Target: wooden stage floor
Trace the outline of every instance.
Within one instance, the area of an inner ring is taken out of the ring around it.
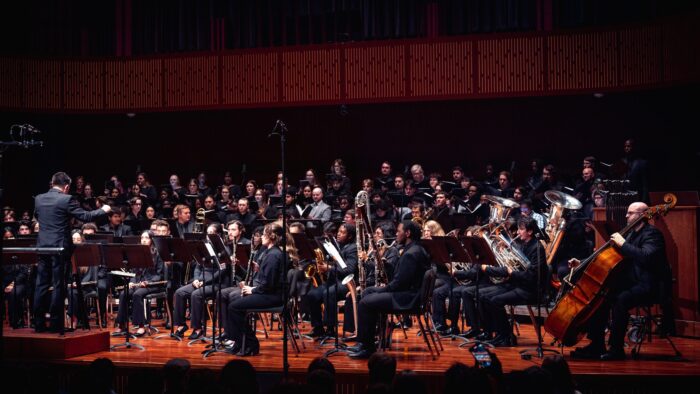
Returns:
[[[653,341],[642,346],[642,357],[638,360],[632,360],[627,349],[628,360],[609,362],[571,360],[569,356],[570,348],[563,349],[572,371],[579,383],[592,383],[615,382],[626,385],[630,382],[648,387],[649,383],[665,381],[672,382],[700,382],[700,339],[674,338],[674,342],[683,355],[683,361],[662,360],[674,355],[672,349],[665,339],[654,336]],[[100,352],[53,362],[65,366],[83,366],[100,357],[110,358],[117,366],[127,369],[160,368],[171,358],[183,358],[189,360],[194,368],[220,369],[225,363],[237,357],[229,354],[217,354],[205,359],[201,354],[205,344],[188,345],[187,339],[179,342],[169,338],[155,339],[145,336],[133,341],[145,347],[144,351],[134,348]],[[445,370],[456,361],[472,366],[474,362],[467,348],[458,348],[459,341],[443,339],[444,350],[436,360],[432,360],[422,339],[417,334],[417,329],[408,329],[408,339],[404,339],[401,329],[394,332],[391,354],[397,358],[398,370],[412,370],[433,380],[441,380]],[[502,364],[504,372],[524,369],[531,366],[541,364],[541,360],[535,357],[530,360],[522,360],[518,351],[536,346],[536,336],[532,325],[522,323],[517,347],[493,349]],[[261,373],[279,374],[282,370],[282,350],[281,331],[270,331],[270,339],[264,339],[264,334],[258,334],[261,344],[260,355],[246,358]],[[304,340],[306,350],[297,356],[289,346],[289,360],[291,376],[303,377],[310,361],[332,348],[332,342],[321,348],[316,341]],[[346,376],[346,381],[354,376],[362,381],[366,380],[367,368],[366,360],[354,360],[341,353],[330,356],[339,376]],[[303,333],[310,331],[309,323],[304,323],[300,328]],[[124,339],[112,337],[111,344],[123,343]],[[545,334],[545,345],[549,345],[553,338]],[[160,326],[161,333],[166,331]]]

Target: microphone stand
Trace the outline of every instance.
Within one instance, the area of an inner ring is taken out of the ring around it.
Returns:
[[[537,308],[537,324],[536,331],[538,342],[536,348],[529,348],[521,350],[520,352],[521,359],[528,360],[532,358],[534,352],[536,357],[542,359],[545,353],[560,354],[560,352],[554,349],[544,348],[543,345],[543,340],[539,321],[541,320],[542,288],[541,277],[542,279],[542,266],[540,250],[541,247],[540,240],[546,237],[546,233],[544,235],[538,225],[537,230],[535,233],[535,237],[538,244],[537,247],[537,259],[538,263],[537,272],[537,292],[536,296]]]
[[[288,334],[287,325],[292,323],[287,321],[289,315],[288,304],[289,292],[287,288],[287,273],[286,271],[288,264],[286,232],[287,232],[287,215],[282,215],[282,225],[285,235],[282,239],[282,243],[283,263],[281,269],[283,270],[282,275],[283,307],[283,311],[281,319],[284,319],[283,324],[283,353],[282,357],[283,367],[283,380],[286,381],[289,373],[288,348]],[[282,194],[284,197],[287,193],[287,176],[285,164],[285,152],[286,134],[287,130],[286,125],[278,118],[272,131],[268,134],[268,138],[276,135],[280,137],[280,151],[283,186]]]

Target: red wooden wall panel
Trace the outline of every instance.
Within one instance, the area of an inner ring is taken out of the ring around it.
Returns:
[[[107,62],[106,73],[106,109],[144,109],[159,108],[163,106],[163,59],[146,59],[141,60],[111,61]]]
[[[350,47],[345,50],[346,61],[344,62],[346,79],[346,96],[349,100],[368,99],[387,99],[401,97],[406,94],[406,86],[405,45],[383,45],[382,46],[360,47]]]
[[[341,88],[340,75],[340,49],[335,47],[326,49],[316,49],[297,51],[283,51],[281,65],[282,71],[282,101],[286,103],[329,102],[334,102],[341,98],[340,92]]]
[[[530,37],[518,38],[496,39],[479,41],[477,45],[478,51],[478,92],[483,94],[530,92],[541,91],[544,87],[544,61],[543,40]]]
[[[69,109],[96,108],[102,107],[104,102],[104,62],[98,61],[65,61],[64,90],[63,94],[65,107]]]
[[[410,45],[409,50],[411,81],[411,94],[415,96],[431,96],[435,97],[469,95],[473,93],[473,69],[472,64],[473,56],[472,51],[473,43],[469,41],[456,42],[425,43]]]
[[[192,108],[199,107],[210,107],[218,104],[218,88],[219,84],[218,77],[218,70],[219,58],[215,56],[189,56],[187,57],[165,59],[163,63],[163,72],[165,83],[164,88],[165,92],[163,106],[168,107]]]
[[[553,90],[609,89],[618,87],[618,62],[617,33],[613,32],[595,32],[565,35],[555,35],[548,38],[549,49],[547,54],[549,61],[549,87]]]
[[[33,109],[42,109],[55,110],[61,108],[61,74],[62,62],[58,60],[51,60],[29,59],[24,63],[23,88],[24,106]]]
[[[13,58],[7,58],[0,62],[0,107],[11,108],[20,108],[22,104],[22,96],[23,92],[22,87],[22,72],[23,62],[21,59]]]
[[[279,71],[278,54],[274,52],[257,52],[232,55],[222,55],[222,61],[223,77],[221,86],[222,92],[222,105],[249,105],[274,103],[279,101]]]
[[[577,94],[598,91],[655,88],[698,81],[700,77],[700,40],[695,39],[700,34],[700,25],[690,18],[677,18],[653,25],[566,32],[540,32],[521,35],[507,33],[478,36],[324,45],[288,48],[273,48],[228,52],[120,59],[34,59],[0,58],[0,70],[4,78],[0,85],[0,108],[34,111],[98,112],[131,111],[159,111],[177,109],[261,107],[393,101]]]

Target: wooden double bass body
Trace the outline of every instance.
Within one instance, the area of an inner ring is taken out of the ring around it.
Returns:
[[[544,323],[544,329],[565,346],[574,346],[583,336],[585,327],[591,316],[599,309],[615,280],[615,276],[619,269],[619,263],[624,259],[617,247],[612,241],[608,240],[602,247],[597,250],[577,267],[573,269],[568,280],[562,280],[562,284],[556,305],[549,314]],[[623,229],[619,233],[624,236],[637,226],[641,220],[648,220],[660,213],[664,214],[675,205],[677,200],[675,195],[669,193],[664,196],[664,204],[649,208],[638,218]]]

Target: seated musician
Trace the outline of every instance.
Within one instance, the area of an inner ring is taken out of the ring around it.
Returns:
[[[399,257],[399,251],[396,246],[392,244],[391,240],[395,239],[396,231],[393,223],[385,221],[377,224],[374,229],[373,236],[374,241],[378,248],[376,252],[371,250],[367,253],[358,253],[358,260],[364,263],[366,275],[366,288],[377,286],[385,286],[388,282],[392,280],[395,267]],[[343,327],[343,332],[354,332],[355,328],[354,317],[354,311],[350,292],[348,293],[345,300]],[[377,284],[377,272],[376,270],[377,260],[381,261],[384,277],[378,279],[384,281]],[[347,337],[343,340],[350,341],[357,338]],[[409,318],[406,322],[410,322]]]
[[[404,221],[399,224],[397,231],[397,243],[405,246],[397,264],[397,269],[392,279],[386,286],[369,288],[363,292],[363,296],[358,305],[358,344],[348,350],[354,351],[348,355],[353,358],[369,358],[376,350],[375,335],[380,313],[393,311],[398,308],[405,309],[411,309],[420,299],[419,289],[420,290],[425,272],[429,267],[429,261],[428,254],[419,243],[421,231],[420,227],[415,223],[410,221]]]
[[[93,291],[97,291],[97,300],[99,305],[100,315],[100,320],[102,328],[106,328],[107,323],[106,318],[107,297],[111,284],[111,277],[107,268],[102,266],[96,267],[81,267],[80,274],[81,283],[89,283],[82,286],[82,293],[85,294]],[[85,235],[95,234],[97,230],[97,226],[93,223],[89,222],[82,225],[81,230],[73,233],[72,238],[74,244],[83,243]],[[78,291],[71,291],[70,286],[68,290],[69,298],[69,308],[68,313],[71,318],[75,319],[79,317],[76,310],[72,309],[74,305],[84,305],[84,300],[79,300]],[[74,290],[77,284],[71,284]]]
[[[354,275],[355,284],[359,286],[358,269],[358,263],[355,225],[344,223],[339,226],[336,238],[341,249],[339,253],[346,265],[345,269],[337,265],[329,270],[329,280],[317,287],[310,290],[305,297],[305,304],[308,308],[311,318],[312,331],[309,335],[316,338],[325,335],[324,324],[328,329],[327,333],[334,333],[337,325],[337,304],[338,298],[344,298],[349,291],[346,285],[340,283],[349,275]],[[322,305],[325,305],[324,317],[322,322]],[[325,268],[319,267],[319,271],[323,272]]]
[[[259,262],[265,248],[262,247],[262,238],[263,228],[259,227],[254,230],[252,241],[245,237],[245,226],[240,222],[235,220],[228,223],[228,237],[230,244],[228,247],[231,253],[231,257],[234,262],[239,268],[232,270],[234,276],[229,278],[229,282],[230,286],[225,286],[221,291],[221,305],[219,309],[222,315],[221,320],[225,331],[224,338],[228,346],[233,345],[233,341],[229,334],[232,332],[228,315],[228,307],[230,303],[241,297],[241,289],[238,285],[238,283],[247,279],[251,280],[255,283],[255,279],[258,273]],[[233,245],[235,243],[237,248],[243,245],[250,245],[251,247],[248,261],[238,261],[233,251]],[[250,272],[243,272],[240,267],[248,268]]]
[[[83,299],[81,298],[77,289],[77,284],[74,280],[72,283],[68,284],[68,288],[67,292],[68,296],[68,305],[67,314],[71,317],[73,327],[77,326],[77,321],[80,317],[80,311],[85,304]],[[78,279],[81,283],[81,289],[83,295],[88,292],[94,291],[97,283],[97,275],[98,267],[94,266],[92,267],[78,267]],[[80,230],[73,230],[71,238],[74,245],[85,243],[84,242],[84,238]]]
[[[641,220],[637,226],[625,237],[618,233],[611,234],[611,239],[625,260],[620,262],[622,270],[616,278],[603,304],[590,319],[587,334],[591,344],[572,352],[572,357],[579,358],[607,360],[621,360],[625,358],[624,347],[624,338],[629,318],[629,309],[647,303],[659,302],[670,289],[670,267],[666,256],[665,241],[662,233],[645,220]],[[636,202],[629,205],[626,216],[629,225],[647,211],[648,207],[644,202]],[[605,350],[605,326],[612,311],[612,316],[610,328],[609,349]],[[673,317],[665,316],[664,324],[673,325]],[[572,266],[579,264],[578,260],[572,259]],[[665,308],[662,302],[664,312],[672,308]]]
[[[178,327],[174,334],[180,337],[183,337],[188,328],[185,322],[185,310],[186,300],[190,299],[190,321],[192,325],[192,332],[188,338],[193,340],[201,338],[204,334],[202,327],[203,320],[206,316],[204,309],[205,300],[214,296],[219,286],[219,282],[228,287],[230,271],[226,269],[222,269],[214,264],[200,264],[198,261],[194,269],[193,282],[177,289],[174,296],[174,322]]]
[[[503,277],[508,278],[505,282],[493,287],[487,292],[480,292],[479,299],[483,313],[482,319],[484,323],[489,323],[491,330],[496,332],[496,337],[490,342],[495,346],[516,346],[516,340],[512,332],[504,306],[511,305],[533,304],[537,302],[538,283],[543,295],[549,285],[549,270],[546,264],[546,255],[543,247],[534,235],[537,230],[537,224],[533,219],[522,217],[518,222],[518,229],[519,241],[515,241],[513,247],[518,248],[529,261],[528,267],[524,271],[514,270],[510,267],[497,267],[485,265],[481,266],[482,271],[493,277]]]
[[[119,328],[114,335],[122,335],[126,334],[126,322],[128,318],[128,306],[126,303],[126,298],[127,290],[132,303],[131,307],[132,311],[131,320],[133,324],[138,330],[133,334],[138,337],[143,336],[146,331],[145,326],[149,320],[147,314],[149,309],[144,309],[144,297],[149,294],[161,291],[163,286],[154,284],[163,281],[164,275],[164,265],[163,261],[157,252],[152,242],[152,234],[148,231],[144,231],[141,235],[141,244],[149,246],[154,263],[153,267],[137,270],[136,276],[131,279],[128,285],[128,289],[123,290],[119,295],[120,305],[116,319]]]
[[[274,222],[265,226],[262,236],[262,247],[264,251],[260,258],[259,271],[251,286],[239,282],[240,292],[240,297],[230,302],[228,309],[228,326],[231,330],[226,334],[234,343],[228,352],[242,356],[258,355],[259,351],[259,343],[252,328],[247,324],[246,319],[247,310],[254,309],[280,306],[284,301],[282,285],[283,275],[287,275],[284,263],[283,253],[280,247],[285,233],[282,227]],[[243,348],[243,340],[245,336],[245,348]]]
[[[5,298],[8,304],[8,317],[11,328],[21,328],[25,326],[24,315],[24,310],[25,300],[28,295],[29,290],[27,285],[30,277],[30,269],[31,265],[13,264],[2,264],[2,286]]]

